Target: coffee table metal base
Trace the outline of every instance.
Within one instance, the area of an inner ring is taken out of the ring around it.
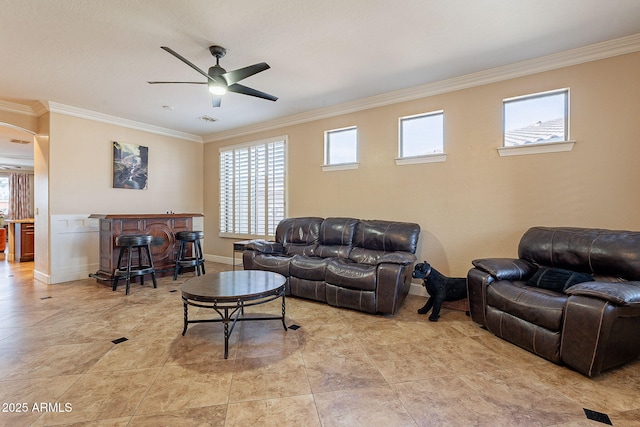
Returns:
[[[184,328],[182,334],[184,337],[189,323],[199,323],[222,322],[224,325],[224,358],[228,359],[229,338],[235,326],[237,321],[277,320],[281,320],[285,331],[288,329],[285,320],[285,286],[283,285],[274,290],[257,296],[245,295],[237,297],[233,302],[227,298],[215,299],[212,301],[193,300],[183,294],[182,298],[184,307]],[[282,316],[244,317],[244,308],[269,302],[277,299],[282,298]],[[188,305],[198,307],[214,309],[221,318],[188,320]]]

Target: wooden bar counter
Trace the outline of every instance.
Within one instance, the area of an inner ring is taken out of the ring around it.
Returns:
[[[203,217],[203,214],[191,213],[169,214],[93,214],[88,217],[99,219],[99,270],[90,276],[97,279],[99,283],[111,284],[111,276],[117,264],[119,249],[115,244],[116,237],[120,235],[148,234],[153,236],[151,251],[156,274],[161,276],[172,274],[175,262],[178,245],[175,239],[175,233],[182,231],[191,231],[193,226],[193,217]]]

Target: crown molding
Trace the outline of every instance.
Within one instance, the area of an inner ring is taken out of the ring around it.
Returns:
[[[181,139],[196,142],[203,142],[202,137],[195,135],[170,129],[144,123],[122,118],[80,108],[54,102],[49,101],[45,105],[50,112],[62,114],[124,127],[147,132]]]
[[[350,102],[297,114],[236,129],[209,134],[203,137],[205,143],[218,141],[312,121],[408,101],[479,86],[589,62],[640,51],[640,33],[584,47],[583,47],[490,69],[453,78],[378,95]]]
[[[27,105],[3,100],[0,100],[0,110],[34,117],[37,117],[37,115],[34,111],[32,106]]]
[[[35,115],[38,117],[48,112],[47,101],[37,101],[32,104],[32,109]]]

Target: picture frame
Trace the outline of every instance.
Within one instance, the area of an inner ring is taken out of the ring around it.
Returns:
[[[148,189],[148,147],[134,144],[113,141],[113,188],[133,189],[144,190]]]

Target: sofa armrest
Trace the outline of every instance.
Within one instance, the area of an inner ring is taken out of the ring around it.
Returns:
[[[408,252],[401,252],[397,251],[393,252],[387,253],[379,257],[376,263],[377,264],[387,263],[403,265],[408,265],[413,263],[418,259],[415,255]]]
[[[614,303],[621,306],[640,306],[640,282],[636,281],[620,282],[603,282],[591,281],[577,284],[565,290],[565,294],[572,295],[594,297]]]
[[[520,259],[498,258],[490,258],[486,259],[478,259],[471,262],[476,268],[489,274],[498,280],[523,280],[531,276],[538,268],[536,265],[525,260]]]
[[[284,248],[282,244],[277,242],[262,240],[253,240],[245,245],[245,250],[250,250],[262,253],[269,254],[280,254],[284,253]]]

